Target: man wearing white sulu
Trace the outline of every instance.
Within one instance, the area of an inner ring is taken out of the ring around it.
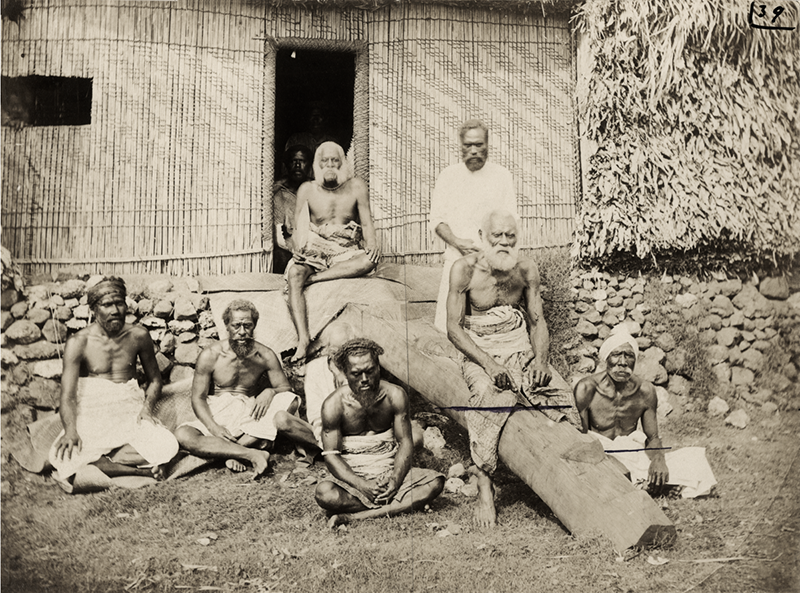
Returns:
[[[178,444],[172,433],[153,419],[154,407],[160,396],[162,384],[151,339],[146,329],[126,323],[126,286],[120,278],[106,277],[87,291],[88,302],[96,321],[68,339],[65,350],[62,376],[60,413],[64,429],[50,448],[49,461],[57,471],[56,479],[68,481],[84,466],[92,464],[110,477],[131,475],[163,477],[163,466],[178,453]],[[140,388],[135,377],[137,358],[141,363],[148,380],[147,392]]]
[[[575,387],[575,398],[584,431],[598,439],[608,454],[622,463],[628,469],[632,482],[658,488],[664,485],[679,485],[683,487],[682,496],[688,498],[709,494],[716,481],[702,447],[691,447],[666,452],[658,433],[657,414],[657,396],[653,385],[633,373],[639,352],[637,341],[626,332],[624,326],[618,326],[602,345],[599,352],[600,361],[606,363],[606,369],[579,381]],[[641,420],[641,431],[637,428]]]

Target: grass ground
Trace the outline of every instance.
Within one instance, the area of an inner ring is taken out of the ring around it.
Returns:
[[[307,474],[295,472],[292,451],[279,445],[271,475],[257,483],[218,467],[184,479],[132,491],[117,490],[79,496],[66,496],[51,480],[24,472],[12,460],[2,463],[2,592],[219,591],[263,593],[328,591],[345,592],[563,592],[754,592],[799,590],[798,566],[800,463],[798,459],[800,412],[787,412],[769,418],[751,409],[752,424],[745,430],[734,429],[698,413],[671,419],[662,428],[667,446],[704,445],[719,483],[715,496],[692,500],[657,498],[678,529],[678,541],[672,549],[617,555],[602,537],[570,535],[537,497],[514,475],[502,470],[498,474],[500,523],[493,531],[471,527],[473,500],[456,494],[443,494],[427,512],[351,525],[344,530],[327,531],[323,512],[315,505]],[[442,469],[457,461],[467,462],[466,439],[461,429],[429,414],[427,421],[441,425],[449,444],[443,460],[424,452],[419,455],[418,464]],[[658,567],[647,562],[651,554],[670,561]],[[310,475],[322,478],[324,468],[317,462]],[[461,533],[445,537],[438,535],[445,526]]]

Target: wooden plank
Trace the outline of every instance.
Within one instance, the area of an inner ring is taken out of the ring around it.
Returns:
[[[498,453],[505,464],[536,492],[569,531],[578,534],[600,533],[607,537],[618,552],[634,546],[665,545],[675,541],[677,531],[668,518],[644,491],[636,489],[620,472],[612,460],[603,453],[599,442],[564,423],[553,423],[538,411],[522,411],[511,414],[502,433]],[[389,311],[374,307],[368,309],[362,305],[349,304],[338,318],[352,325],[360,335],[373,339],[383,347],[382,365],[400,380],[413,388],[461,425],[466,426],[465,414],[447,408],[467,405],[470,394],[456,363],[445,355],[452,351],[428,321],[405,320],[402,307]],[[440,351],[442,356],[426,354]]]

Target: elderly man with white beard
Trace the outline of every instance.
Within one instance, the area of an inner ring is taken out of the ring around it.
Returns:
[[[309,284],[337,279],[364,276],[373,271],[380,259],[381,254],[371,212],[367,186],[361,179],[354,177],[347,162],[342,148],[334,142],[323,142],[316,151],[313,165],[315,180],[304,183],[298,190],[295,216],[294,255],[286,270],[290,311],[298,336],[298,346],[291,360],[297,363],[305,358],[310,341],[303,288]]]
[[[466,255],[453,264],[447,301],[447,336],[462,354],[461,369],[471,394],[467,416],[471,454],[475,465],[469,470],[478,477],[479,497],[475,518],[478,526],[489,527],[496,525],[494,490],[491,478],[498,461],[497,446],[503,426],[517,405],[541,411],[553,421],[568,420],[580,427],[569,386],[549,364],[549,334],[543,315],[539,274],[535,262],[518,258],[517,225],[514,216],[505,211],[495,210],[486,215],[481,226],[480,235],[482,250]]]

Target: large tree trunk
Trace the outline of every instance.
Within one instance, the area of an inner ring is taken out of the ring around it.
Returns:
[[[511,414],[501,435],[499,453],[501,460],[536,492],[568,530],[577,534],[601,533],[606,536],[619,552],[630,547],[671,543],[676,537],[675,527],[647,494],[635,488],[622,474],[597,441],[565,423],[554,423],[537,411],[525,410]],[[414,389],[460,424],[466,426],[465,414],[447,408],[467,405],[470,394],[457,365],[452,359],[431,352],[445,353],[441,336],[428,321],[404,320],[403,310],[392,311],[349,304],[339,318],[349,322],[360,335],[374,340],[385,349],[380,362],[389,372]]]

